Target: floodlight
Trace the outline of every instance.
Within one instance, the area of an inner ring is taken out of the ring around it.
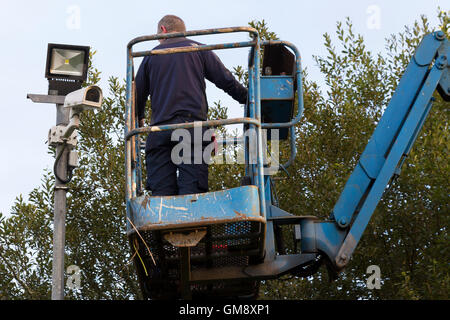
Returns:
[[[60,44],[54,44],[50,43],[48,45],[46,69],[45,75],[49,82],[49,91],[53,91],[52,94],[65,95],[81,88],[81,84],[86,80],[87,76],[89,53],[89,46],[80,46]]]
[[[83,76],[84,59],[85,53],[84,51],[68,50],[53,48],[52,50],[49,73],[55,75]]]

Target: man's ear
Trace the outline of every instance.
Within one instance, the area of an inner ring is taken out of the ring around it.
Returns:
[[[160,29],[161,27],[161,33],[167,33],[167,30],[165,26],[163,25],[161,25]]]

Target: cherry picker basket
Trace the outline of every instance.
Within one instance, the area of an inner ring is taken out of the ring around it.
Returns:
[[[204,194],[168,197],[139,197],[131,203],[129,212],[131,213],[128,236],[141,287],[147,298],[156,299],[165,299],[178,298],[182,296],[181,280],[184,272],[188,277],[188,289],[193,297],[255,297],[259,288],[259,280],[224,280],[224,273],[231,269],[241,268],[244,273],[245,268],[260,261],[263,257],[265,226],[264,220],[257,212],[257,188],[251,185],[238,188]],[[203,203],[215,198],[214,213],[209,212],[207,217],[202,211]],[[182,263],[187,258],[187,265]],[[189,254],[184,259],[183,254]],[[166,211],[160,210],[164,207]]]

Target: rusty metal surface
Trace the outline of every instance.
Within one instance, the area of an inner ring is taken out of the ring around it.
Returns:
[[[172,231],[168,233],[164,234],[164,238],[172,245],[176,247],[193,247],[197,245],[200,241],[207,233],[206,228],[201,228],[197,229],[185,231],[178,232]]]
[[[196,36],[214,34],[220,34],[242,32],[246,32],[250,33],[253,37],[257,37],[258,33],[256,29],[249,27],[232,27],[228,28],[221,28],[207,29],[197,30],[182,32],[159,34],[150,35],[137,37],[133,39],[128,43],[127,48],[131,49],[135,44],[147,41],[151,41],[155,40],[181,37]]]
[[[150,223],[143,225],[139,228],[139,231],[166,230],[171,230],[183,228],[188,228],[206,226],[215,225],[225,223],[233,223],[241,221],[247,221],[265,223],[266,219],[260,216],[246,216],[244,220],[242,217],[235,216],[231,218],[222,218],[224,219],[216,218],[212,218],[204,217],[197,221],[187,222],[178,222],[162,224],[154,223]],[[130,229],[127,235],[134,233],[134,230]]]
[[[248,41],[246,42],[227,43],[221,44],[203,45],[179,47],[163,49],[158,49],[145,51],[133,52],[132,55],[134,57],[142,57],[152,55],[161,55],[179,53],[195,52],[213,50],[227,49],[240,48],[254,46],[255,42]]]
[[[162,130],[186,129],[193,128],[197,126],[217,127],[218,126],[236,124],[243,123],[247,123],[252,124],[256,126],[261,126],[260,121],[250,118],[242,117],[244,118],[236,118],[216,120],[202,121],[196,121],[187,123],[169,124],[170,125],[151,126],[138,128],[131,130],[125,135],[125,139],[128,140],[133,136],[139,134],[151,132],[164,131]]]
[[[242,221],[252,221],[265,222],[265,218],[261,214],[259,207],[259,202],[258,189],[254,186],[244,186],[227,190],[198,194],[179,196],[151,197],[147,196],[143,196],[132,199],[127,203],[127,216],[139,231],[144,231],[162,229],[184,228],[196,226]],[[129,224],[127,224],[127,233],[129,235],[135,232],[134,228]]]
[[[261,100],[294,100],[294,81],[293,77],[289,76],[265,76],[261,78]]]
[[[296,57],[295,61],[296,65],[294,78],[296,82],[297,91],[297,103],[298,105],[297,114],[294,119],[288,122],[280,123],[263,123],[261,128],[284,128],[291,127],[299,123],[303,115],[304,107],[303,95],[302,78],[302,71],[301,56],[299,51],[296,46],[287,41],[271,40],[269,41],[263,41],[261,45],[277,45],[281,44],[291,49],[294,53]]]
[[[355,249],[358,242],[355,239],[351,233],[350,232],[347,236],[335,258],[335,263],[338,268],[343,268],[347,265],[354,250]]]
[[[257,146],[258,150],[257,165],[253,165],[257,173],[254,184],[258,186],[261,191],[264,190],[262,147],[261,122],[260,88],[259,89],[260,75],[260,54],[259,56],[261,42],[256,29],[249,27],[233,27],[231,28],[221,28],[200,30],[166,34],[159,34],[148,36],[138,37],[130,41],[127,47],[127,91],[125,140],[126,156],[126,197],[127,201],[136,198],[136,175],[139,175],[131,163],[133,158],[132,153],[136,151],[132,147],[129,139],[138,134],[147,132],[173,129],[194,127],[196,123],[161,126],[153,126],[145,128],[133,128],[131,123],[132,111],[132,81],[134,78],[134,71],[133,60],[135,53],[133,53],[133,46],[138,43],[147,41],[180,37],[237,32],[249,32],[253,41],[230,43],[214,45],[202,45],[197,47],[179,48],[158,52],[168,54],[176,52],[176,50],[211,50],[215,48],[233,48],[245,46],[251,46],[253,54],[251,58],[252,65],[249,69],[249,73],[252,85],[249,89],[249,99],[251,106],[250,118],[244,118],[206,121],[200,122],[202,126],[208,126],[212,127],[230,124],[245,123],[250,125],[250,128],[255,128],[257,132]],[[265,199],[261,196],[259,199],[259,210],[265,218]]]

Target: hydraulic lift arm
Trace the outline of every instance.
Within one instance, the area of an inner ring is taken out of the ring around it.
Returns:
[[[306,242],[304,248],[306,252],[316,252],[320,251],[326,254],[335,269],[340,270],[346,266],[362,235],[367,226],[374,211],[392,177],[399,174],[400,168],[416,139],[432,106],[433,94],[436,88],[445,101],[450,101],[450,68],[448,61],[450,54],[450,44],[443,32],[439,31],[424,37],[417,49],[401,79],[397,88],[353,172],[349,178],[332,212],[331,221],[316,223],[311,223],[302,227]]]

